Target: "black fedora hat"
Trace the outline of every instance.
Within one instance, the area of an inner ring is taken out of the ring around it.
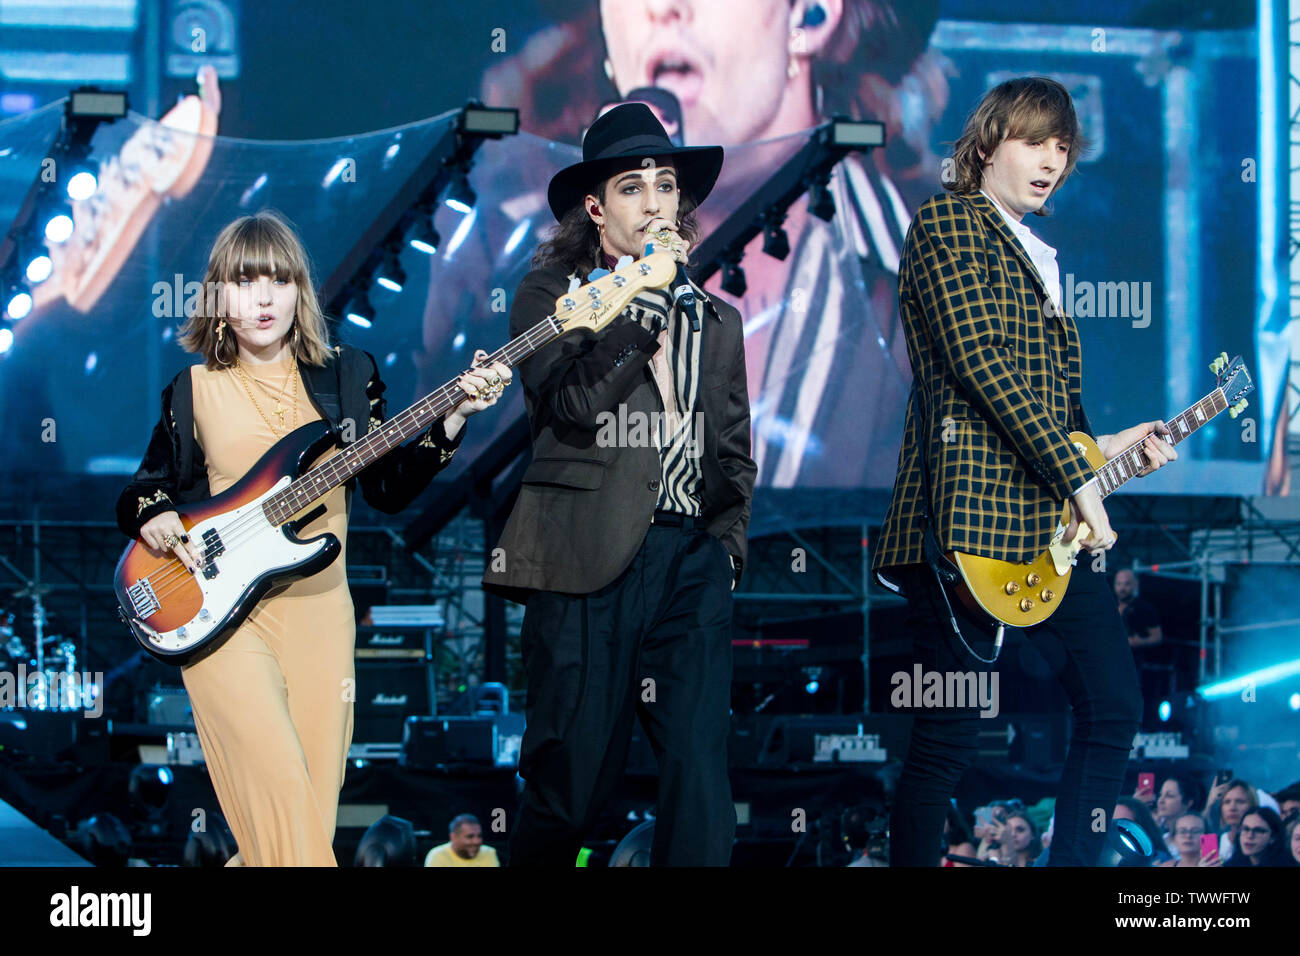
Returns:
[[[603,180],[624,169],[636,168],[646,156],[658,160],[671,159],[676,170],[679,188],[699,205],[716,183],[723,161],[723,150],[721,146],[689,147],[675,146],[652,111],[644,103],[629,103],[615,107],[594,122],[583,139],[583,161],[560,170],[550,181],[548,192],[549,205],[557,220],[561,219]]]

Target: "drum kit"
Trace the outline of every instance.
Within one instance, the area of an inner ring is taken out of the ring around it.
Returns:
[[[90,706],[97,689],[84,683],[78,669],[78,650],[76,641],[59,633],[47,633],[49,621],[41,598],[42,588],[30,585],[14,593],[12,597],[21,603],[30,602],[31,615],[16,614],[11,605],[0,610],[0,672],[9,672],[22,689],[10,699],[0,696],[0,709],[19,709],[49,711],[83,710]],[[26,618],[31,621],[30,644],[25,642],[15,622]]]

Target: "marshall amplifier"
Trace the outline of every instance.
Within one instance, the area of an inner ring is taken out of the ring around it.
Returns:
[[[356,691],[353,741],[357,743],[395,743],[403,738],[403,726],[408,716],[430,714],[435,697],[432,670],[423,661],[357,660],[356,665]]]
[[[507,713],[472,717],[409,717],[405,723],[399,764],[410,769],[433,769],[459,764],[474,764],[486,766],[516,767],[525,724],[524,715]]]
[[[355,658],[359,660],[379,659],[421,661],[432,659],[432,628],[381,627],[363,625],[356,628]]]

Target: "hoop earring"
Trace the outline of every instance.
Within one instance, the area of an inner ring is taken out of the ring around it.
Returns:
[[[291,346],[295,359],[299,356],[299,326],[295,317],[292,336],[293,341]]]

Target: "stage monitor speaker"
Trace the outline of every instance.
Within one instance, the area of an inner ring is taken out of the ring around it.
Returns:
[[[409,716],[431,714],[435,702],[432,668],[423,661],[365,661],[356,661],[356,694],[353,743],[396,743],[402,740],[404,723]]]

